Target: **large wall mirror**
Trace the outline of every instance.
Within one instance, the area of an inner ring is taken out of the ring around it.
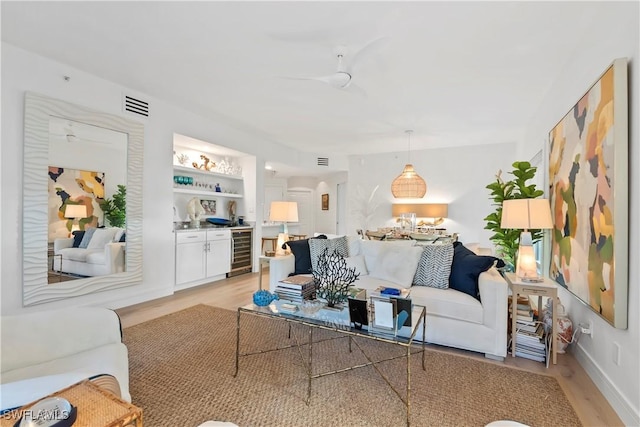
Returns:
[[[122,117],[104,113],[27,91],[25,98],[23,221],[23,305],[27,306],[142,283],[142,176],[144,129],[142,124]]]

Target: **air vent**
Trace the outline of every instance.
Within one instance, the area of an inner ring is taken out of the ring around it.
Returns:
[[[148,102],[126,95],[124,97],[124,111],[134,114],[146,117],[150,116],[149,115],[149,106]]]
[[[329,158],[323,157],[318,157],[317,160],[317,165],[320,166],[329,166]]]

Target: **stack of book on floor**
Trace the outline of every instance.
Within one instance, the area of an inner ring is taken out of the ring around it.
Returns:
[[[301,303],[305,300],[314,299],[316,296],[316,290],[314,280],[312,276],[302,275],[294,275],[286,278],[280,281],[276,287],[275,292],[280,299],[287,300],[293,302]]]
[[[547,351],[543,324],[535,319],[529,301],[528,297],[518,297],[516,319],[516,356],[525,358],[545,363]],[[511,301],[509,301],[509,313],[511,318]],[[511,319],[509,319],[509,327],[511,327]]]

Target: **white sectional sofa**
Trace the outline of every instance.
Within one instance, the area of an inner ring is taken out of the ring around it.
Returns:
[[[86,247],[74,247],[74,237],[54,240],[54,253],[52,269],[56,271],[90,277],[114,274],[125,271],[125,242],[118,242],[123,230],[115,228],[107,228],[105,229],[97,229],[87,243]]]
[[[105,374],[111,375],[117,379],[122,399],[130,401],[128,351],[122,341],[120,319],[114,311],[104,308],[90,308],[86,307],[6,316],[1,317],[1,343],[2,353],[0,368],[0,409],[14,408],[36,400],[84,379]]]
[[[479,274],[477,283],[480,299],[455,289],[441,289],[433,287],[412,285],[413,280],[407,281],[407,277],[413,278],[417,268],[416,263],[408,259],[413,257],[423,249],[419,247],[406,249],[416,243],[408,240],[398,246],[391,242],[362,240],[349,237],[348,250],[348,266],[361,265],[364,257],[364,266],[357,267],[356,271],[360,271],[360,277],[353,285],[359,288],[374,290],[380,286],[397,288],[410,287],[410,296],[414,304],[425,305],[427,315],[427,323],[426,342],[483,353],[489,358],[503,360],[507,351],[507,307],[508,285],[494,266]],[[274,291],[280,281],[295,271],[295,255],[281,257],[270,259],[270,291]],[[422,340],[421,329],[417,339]],[[412,267],[413,271],[405,270]],[[381,265],[385,263],[394,265]]]

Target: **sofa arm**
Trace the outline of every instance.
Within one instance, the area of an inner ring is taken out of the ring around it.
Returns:
[[[86,307],[82,308],[72,308],[6,316],[2,316],[2,325],[0,339],[2,350],[2,357],[0,363],[0,373],[23,367],[35,365],[47,361],[61,358],[105,345],[122,342],[121,326],[119,317],[115,312],[109,309],[96,307]]]
[[[113,273],[120,273],[124,271],[125,261],[125,243],[115,242],[117,243],[109,243],[105,245],[105,262],[109,269]]]
[[[54,240],[54,254],[58,254],[61,249],[69,248],[73,247],[74,238],[60,238]]]
[[[496,330],[504,330],[504,335],[506,340],[508,292],[508,285],[506,281],[495,268],[492,268],[480,274],[478,281],[481,301],[483,308],[483,324],[486,326]]]
[[[272,257],[269,261],[269,288],[271,292],[275,291],[279,281],[287,277],[295,271],[295,257],[291,253],[291,255]]]

